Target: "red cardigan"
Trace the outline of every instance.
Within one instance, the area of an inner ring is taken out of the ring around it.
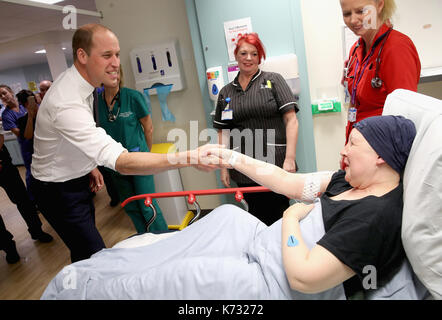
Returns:
[[[375,77],[376,61],[382,42],[377,45],[371,57],[368,57],[372,48],[368,50],[364,57],[365,43],[362,39],[355,43],[350,51],[350,59],[353,60],[349,67],[347,79],[350,97],[356,81],[359,77],[368,58],[368,63],[357,87],[355,103],[354,107],[357,109],[356,123],[365,118],[382,114],[384,105],[387,95],[397,89],[407,89],[416,92],[420,77],[421,65],[417,51],[413,43],[409,37],[395,30],[391,30],[389,35],[385,42],[380,56],[381,60],[378,76],[383,82],[381,88],[373,88],[370,81]],[[389,28],[385,23],[377,33],[373,42],[374,45],[378,38],[388,31]],[[346,143],[352,128],[353,123],[348,122],[346,130]],[[355,74],[356,65],[358,65],[358,69]],[[356,49],[357,43],[361,44]]]

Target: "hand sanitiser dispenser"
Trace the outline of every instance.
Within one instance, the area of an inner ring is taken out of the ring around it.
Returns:
[[[171,92],[182,90],[185,88],[184,82],[181,61],[179,53],[177,40],[154,45],[145,45],[134,48],[130,53],[131,63],[136,84],[136,89],[142,92],[147,89],[151,95],[158,94],[154,88],[161,85],[166,86],[171,86]]]
[[[170,111],[167,105],[167,96],[172,92],[182,90],[185,88],[181,61],[179,53],[177,40],[155,45],[146,45],[134,48],[130,53],[131,63],[136,84],[136,89],[143,93],[146,97],[148,104],[150,103],[150,95],[157,95],[160,103],[163,121],[175,121],[175,117]]]
[[[206,70],[206,76],[209,94],[210,98],[214,103],[214,107],[212,113],[211,111],[211,115],[215,115],[215,111],[219,93],[222,88],[224,85],[223,71],[221,66],[217,66],[219,67],[213,67]]]

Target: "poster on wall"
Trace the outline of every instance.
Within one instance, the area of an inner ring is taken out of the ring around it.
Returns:
[[[38,89],[35,81],[29,81],[28,84],[28,89],[33,92],[38,92]]]
[[[229,60],[231,62],[235,61],[234,51],[236,44],[238,38],[246,33],[254,32],[252,30],[251,17],[244,18],[230,21],[224,22],[224,27],[226,42],[228,50]]]
[[[239,72],[239,67],[237,63],[229,63],[228,66],[228,81],[229,83],[233,81]]]

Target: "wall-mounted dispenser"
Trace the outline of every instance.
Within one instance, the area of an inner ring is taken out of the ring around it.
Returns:
[[[208,89],[210,98],[214,103],[214,107],[212,113],[211,111],[211,115],[215,115],[215,113],[218,97],[220,91],[224,85],[223,70],[221,66],[217,66],[219,67],[213,67],[206,70],[206,76]]]
[[[166,86],[171,86],[171,92],[182,90],[185,88],[184,79],[182,70],[181,59],[179,53],[177,40],[154,45],[145,45],[134,48],[130,53],[131,63],[136,84],[136,89],[143,93],[145,89],[149,89],[149,94],[158,94],[154,88],[161,85]]]
[[[262,71],[275,72],[281,74],[288,84],[292,91],[295,96],[298,96],[300,92],[300,81],[298,69],[298,60],[296,54],[288,54],[284,55],[272,57],[267,58],[260,67]]]

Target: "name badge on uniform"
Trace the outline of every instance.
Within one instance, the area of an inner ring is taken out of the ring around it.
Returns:
[[[357,110],[355,107],[350,107],[348,111],[348,121],[351,122],[356,122],[356,118]]]
[[[231,109],[226,109],[222,111],[221,120],[232,120],[233,118],[233,110]]]

